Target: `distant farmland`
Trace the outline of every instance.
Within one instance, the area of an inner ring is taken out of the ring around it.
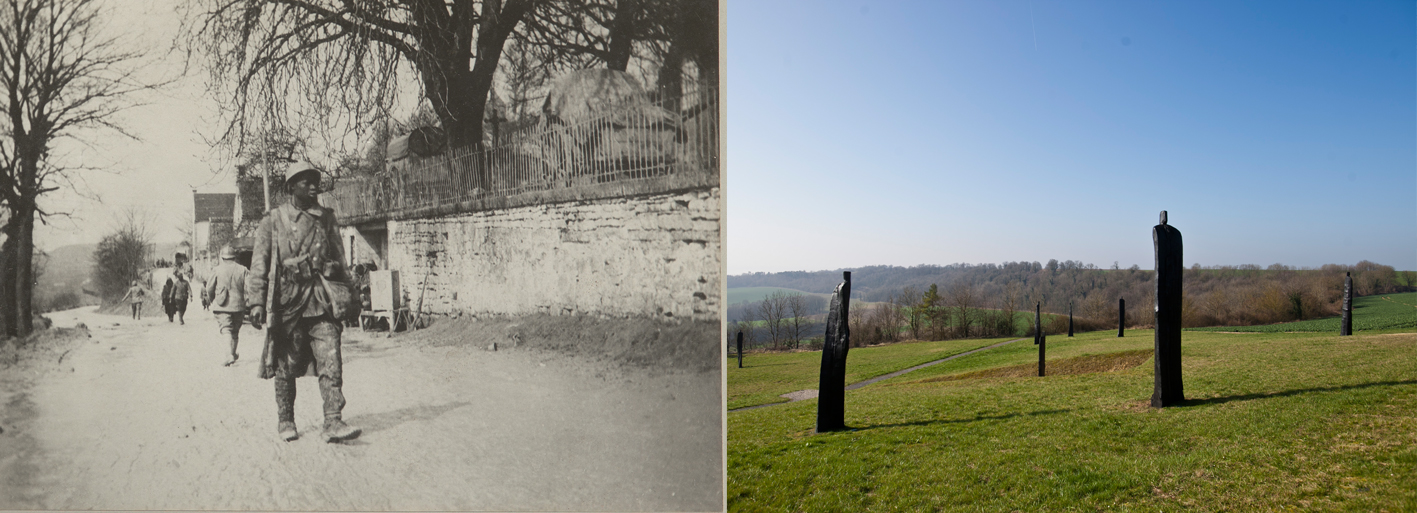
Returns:
[[[753,302],[760,301],[775,292],[781,292],[785,294],[800,294],[823,297],[829,299],[831,294],[811,293],[789,288],[775,287],[744,287],[736,288],[730,287],[728,290],[728,299],[727,304],[735,304],[745,302]]]
[[[1353,308],[1353,330],[1360,331],[1391,329],[1417,328],[1417,293],[1398,293],[1396,294],[1384,294],[1355,298]],[[1340,330],[1341,316],[1328,317],[1294,322],[1252,326],[1191,328],[1192,331],[1277,333],[1282,332],[1336,332]]]

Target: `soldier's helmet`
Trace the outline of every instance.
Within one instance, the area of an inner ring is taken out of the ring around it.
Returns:
[[[306,161],[299,161],[291,164],[287,167],[284,176],[286,186],[298,177],[302,176],[307,173],[315,173],[318,177],[324,173],[317,167]]]
[[[236,258],[236,251],[231,245],[226,245],[221,248],[220,254],[220,258],[223,260],[232,260]]]

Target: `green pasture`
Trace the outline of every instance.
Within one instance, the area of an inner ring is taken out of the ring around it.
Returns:
[[[1417,328],[1417,293],[1400,293],[1368,296],[1355,298],[1353,302],[1353,328],[1355,332],[1390,329]],[[1335,316],[1325,318],[1258,326],[1222,327],[1190,328],[1191,331],[1232,332],[1257,332],[1266,333],[1289,332],[1326,332],[1337,333],[1340,329],[1341,317]]]
[[[1159,410],[1147,406],[1152,389],[1151,331],[1136,329],[1117,339],[1115,331],[1048,337],[1047,356],[1054,373],[1042,378],[1025,373],[1037,362],[1036,347],[1026,340],[953,360],[846,393],[846,431],[814,435],[815,399],[728,414],[728,506],[731,511],[1257,511],[1303,509],[1363,511],[1417,511],[1417,332],[1381,330],[1343,338],[1329,333],[1232,333],[1183,332],[1183,369],[1186,404]],[[729,397],[745,391],[746,380],[736,379],[730,366]],[[995,371],[1011,369],[1026,371],[1008,376]],[[847,366],[862,352],[852,349]]]
[[[728,299],[727,304],[735,304],[750,301],[761,301],[770,295],[776,292],[781,292],[787,294],[797,294],[823,296],[829,298],[830,294],[811,293],[789,288],[773,287],[737,287],[737,288],[727,288]]]
[[[728,357],[728,409],[787,401],[779,395],[796,391],[819,388],[821,351],[804,352],[755,352],[745,354],[742,369],[738,369],[736,356]],[[998,339],[966,339],[945,341],[901,343],[872,347],[849,349],[847,363],[847,385],[913,366],[943,358],[1010,339]]]

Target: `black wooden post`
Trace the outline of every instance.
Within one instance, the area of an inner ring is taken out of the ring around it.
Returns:
[[[1037,345],[1040,343],[1041,326],[1041,301],[1036,305],[1034,334],[1034,344]]]
[[[1181,315],[1183,258],[1182,253],[1182,234],[1175,228],[1167,224],[1167,214],[1163,210],[1160,215],[1160,223],[1153,228],[1156,276],[1155,321],[1154,391],[1150,406],[1158,408],[1180,404],[1184,399],[1181,370]]]
[[[1341,336],[1347,336],[1352,335],[1352,283],[1351,272],[1346,272],[1345,277],[1341,313],[1342,315],[1340,333]]]
[[[738,368],[743,368],[743,340],[744,336],[742,331],[737,332],[737,348]]]
[[[1068,337],[1074,337],[1073,311],[1073,302],[1069,301],[1069,306]]]
[[[1046,342],[1046,333],[1041,333],[1039,337],[1038,360],[1038,376],[1041,377],[1045,376],[1045,364]]]
[[[849,347],[849,324],[850,272],[843,272],[843,282],[838,285],[831,298],[825,332],[820,375],[816,431],[819,433],[845,429],[844,418],[844,401],[846,360]]]
[[[1118,337],[1124,337],[1125,317],[1125,298],[1119,298],[1119,310]]]

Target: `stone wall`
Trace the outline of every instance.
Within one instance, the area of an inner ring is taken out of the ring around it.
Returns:
[[[721,297],[722,204],[718,187],[684,192],[567,202],[495,210],[436,218],[388,221],[388,268],[398,270],[410,309],[416,309],[422,293],[424,311],[433,313],[500,314],[552,313],[622,316],[647,315],[667,319],[718,320]]]

